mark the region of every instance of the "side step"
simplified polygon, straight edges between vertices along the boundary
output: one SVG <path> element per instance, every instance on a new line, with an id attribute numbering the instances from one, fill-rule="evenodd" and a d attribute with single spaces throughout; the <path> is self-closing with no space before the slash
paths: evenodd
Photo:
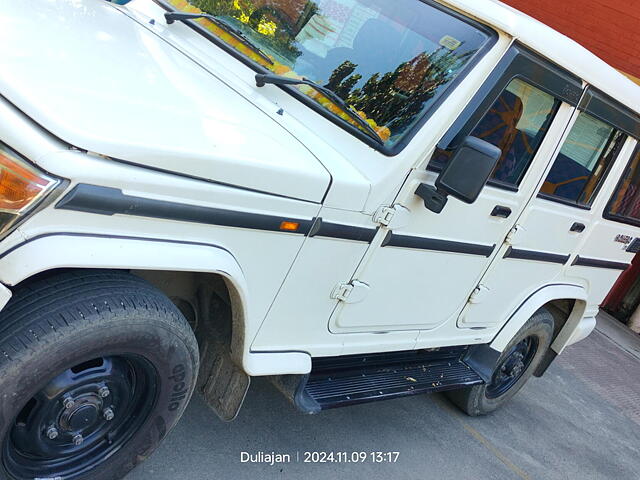
<path id="1" fill-rule="evenodd" d="M 313 359 L 312 372 L 301 380 L 293 399 L 296 407 L 306 413 L 316 413 L 321 410 L 412 395 L 456 389 L 483 383 L 482 377 L 462 361 L 469 348 L 464 346 L 435 349 L 348 356 L 317 358 Z"/>

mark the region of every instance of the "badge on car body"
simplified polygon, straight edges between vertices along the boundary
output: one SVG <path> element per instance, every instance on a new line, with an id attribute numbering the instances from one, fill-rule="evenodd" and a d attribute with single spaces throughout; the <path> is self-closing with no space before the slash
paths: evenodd
<path id="1" fill-rule="evenodd" d="M 615 241 L 627 245 L 632 242 L 633 239 L 634 238 L 628 235 L 619 234 L 615 236 Z"/>

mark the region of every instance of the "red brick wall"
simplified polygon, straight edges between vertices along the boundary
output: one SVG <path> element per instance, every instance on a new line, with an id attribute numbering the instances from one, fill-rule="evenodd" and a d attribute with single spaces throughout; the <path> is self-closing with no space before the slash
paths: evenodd
<path id="1" fill-rule="evenodd" d="M 502 0 L 508 4 L 522 11 L 570 37 L 577 41 L 618 69 L 636 77 L 640 77 L 640 0 Z"/>

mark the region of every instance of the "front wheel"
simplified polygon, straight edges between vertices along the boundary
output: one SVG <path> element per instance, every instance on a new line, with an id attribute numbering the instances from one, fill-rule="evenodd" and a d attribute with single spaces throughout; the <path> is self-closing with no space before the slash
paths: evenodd
<path id="1" fill-rule="evenodd" d="M 181 416 L 192 393 L 198 369 L 197 342 L 187 322 L 179 311 L 163 294 L 141 279 L 123 272 L 95 271 L 76 271 L 55 274 L 18 287 L 11 301 L 0 314 L 0 456 L 0 477 L 15 480 L 58 478 L 69 480 L 113 480 L 121 478 L 137 464 L 149 456 Z"/>
<path id="2" fill-rule="evenodd" d="M 462 410 L 470 416 L 485 415 L 499 408 L 511 399 L 524 385 L 531 377 L 542 360 L 551 343 L 554 329 L 554 322 L 553 317 L 546 309 L 542 308 L 535 313 L 525 324 L 503 351 L 496 364 L 490 383 L 479 385 L 464 389 L 447 392 L 448 398 Z"/>

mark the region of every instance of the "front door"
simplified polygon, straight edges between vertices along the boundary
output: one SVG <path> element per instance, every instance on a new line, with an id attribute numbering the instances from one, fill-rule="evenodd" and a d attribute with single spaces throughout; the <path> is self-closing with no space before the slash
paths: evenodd
<path id="1" fill-rule="evenodd" d="M 330 320 L 330 330 L 335 333 L 433 329 L 450 320 L 454 322 L 534 192 L 539 180 L 569 121 L 582 92 L 581 82 L 557 68 L 539 59 L 522 47 L 514 46 L 442 140 L 428 164 L 429 168 L 413 170 L 396 198 L 396 203 L 410 210 L 408 225 L 392 229 L 382 228 L 352 280 L 368 288 L 366 298 L 356 303 L 340 301 Z M 473 206 L 451 198 L 440 215 L 427 210 L 414 192 L 421 183 L 433 185 L 437 174 L 461 140 L 468 135 L 481 138 L 501 148 L 503 153 L 489 183 Z"/>

